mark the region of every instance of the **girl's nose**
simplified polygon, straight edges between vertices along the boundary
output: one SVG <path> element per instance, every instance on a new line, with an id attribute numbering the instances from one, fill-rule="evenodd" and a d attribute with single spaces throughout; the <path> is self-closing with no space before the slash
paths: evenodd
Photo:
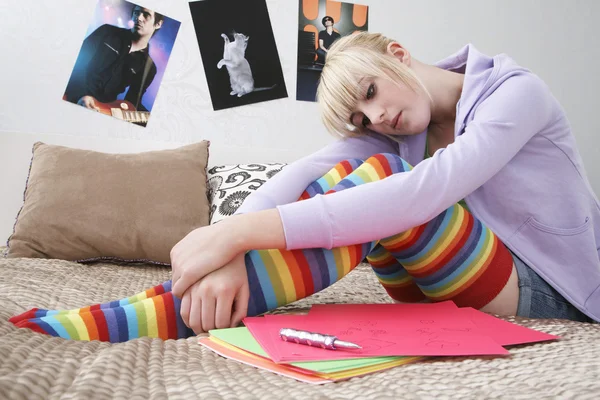
<path id="1" fill-rule="evenodd" d="M 369 119 L 372 125 L 373 124 L 379 124 L 383 122 L 384 122 L 385 114 L 385 110 L 382 108 L 377 107 L 373 107 L 369 110 L 365 110 L 365 113 Z"/>

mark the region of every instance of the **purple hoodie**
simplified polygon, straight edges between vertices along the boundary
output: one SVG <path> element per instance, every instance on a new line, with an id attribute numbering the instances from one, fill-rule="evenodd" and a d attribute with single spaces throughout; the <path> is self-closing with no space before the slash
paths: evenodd
<path id="1" fill-rule="evenodd" d="M 464 198 L 472 214 L 483 222 L 516 254 L 571 303 L 593 319 L 600 321 L 600 204 L 589 183 L 564 110 L 541 79 L 503 54 L 492 57 L 481 54 L 471 44 L 436 65 L 442 68 L 465 73 L 462 95 L 457 105 L 454 143 L 435 152 L 433 157 L 423 160 L 427 132 L 407 137 L 399 144 L 382 135 L 339 140 L 285 168 L 244 202 L 239 213 L 277 207 L 282 219 L 288 249 L 319 247 L 329 248 L 377 240 L 425 223 L 453 204 Z M 350 158 L 365 159 L 374 154 L 384 152 L 398 154 L 415 167 L 409 172 L 395 175 L 381 181 L 302 201 L 295 202 L 306 187 L 340 161 Z"/>

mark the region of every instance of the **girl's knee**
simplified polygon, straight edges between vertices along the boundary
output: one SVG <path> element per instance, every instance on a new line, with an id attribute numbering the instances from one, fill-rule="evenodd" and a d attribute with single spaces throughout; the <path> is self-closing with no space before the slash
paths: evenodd
<path id="1" fill-rule="evenodd" d="M 409 171 L 413 168 L 409 163 L 398 155 L 391 153 L 378 153 L 368 158 L 365 163 L 372 165 L 381 166 L 384 170 L 392 174 Z"/>

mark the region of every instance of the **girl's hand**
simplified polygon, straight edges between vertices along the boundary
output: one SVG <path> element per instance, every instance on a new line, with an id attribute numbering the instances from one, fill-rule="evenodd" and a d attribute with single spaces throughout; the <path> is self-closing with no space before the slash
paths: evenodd
<path id="1" fill-rule="evenodd" d="M 238 254 L 244 252 L 236 244 L 233 239 L 231 229 L 228 232 L 226 220 L 217 224 L 198 228 L 192 231 L 173 247 L 170 254 L 171 259 L 173 284 L 172 291 L 175 296 L 180 297 L 194 284 L 204 277 L 227 264 Z"/>
<path id="2" fill-rule="evenodd" d="M 285 239 L 281 219 L 277 209 L 267 210 L 229 217 L 217 224 L 199 228 L 193 231 L 173 247 L 171 251 L 172 276 L 173 284 L 172 291 L 174 295 L 180 298 L 191 286 L 210 273 L 226 265 L 237 255 L 251 249 L 285 248 Z"/>
<path id="3" fill-rule="evenodd" d="M 212 329 L 219 329 L 237 326 L 246 315 L 248 307 L 249 289 L 244 254 L 240 254 L 229 263 L 221 268 L 209 274 L 193 285 L 183 294 L 180 312 L 184 323 L 196 333 L 207 332 Z"/>

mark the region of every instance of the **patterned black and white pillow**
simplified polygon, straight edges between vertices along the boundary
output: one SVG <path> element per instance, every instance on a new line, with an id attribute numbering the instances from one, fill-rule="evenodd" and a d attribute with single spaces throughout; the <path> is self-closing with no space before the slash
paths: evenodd
<path id="1" fill-rule="evenodd" d="M 248 195 L 255 191 L 269 179 L 279 172 L 287 164 L 283 163 L 270 163 L 268 164 L 244 164 L 215 166 L 209 169 L 207 174 L 208 182 L 207 186 L 209 201 L 211 205 L 210 212 L 210 224 L 214 224 L 229 216 L 234 214 L 241 205 Z"/>

